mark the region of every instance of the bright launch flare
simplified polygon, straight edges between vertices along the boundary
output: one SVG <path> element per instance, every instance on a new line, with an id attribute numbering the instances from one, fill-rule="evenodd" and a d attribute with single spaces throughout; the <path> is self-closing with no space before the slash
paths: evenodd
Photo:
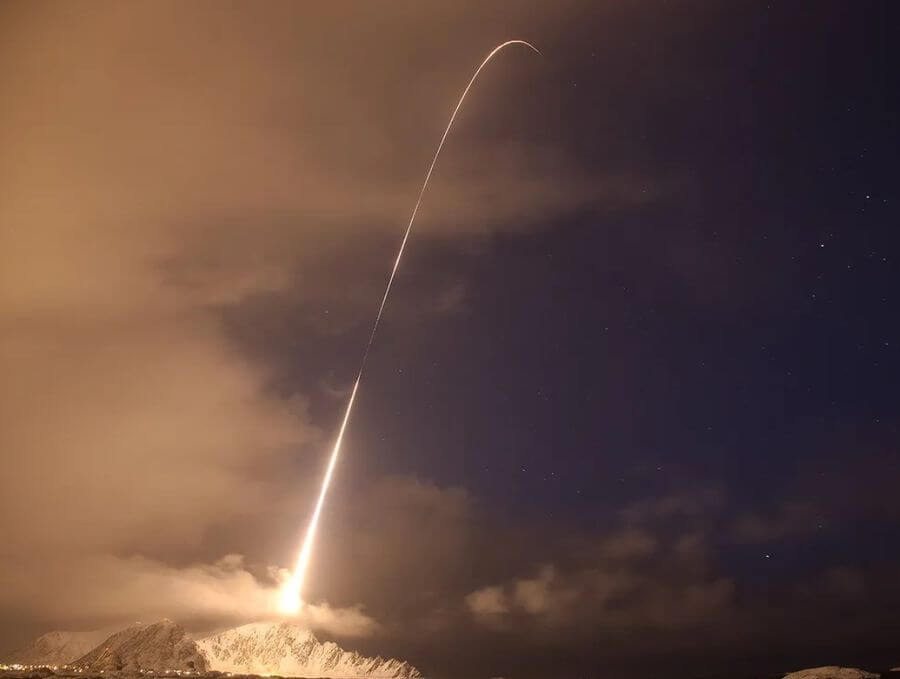
<path id="1" fill-rule="evenodd" d="M 493 49 L 484 59 L 475 71 L 459 98 L 438 145 L 422 185 L 389 277 L 349 400 L 342 420 L 310 522 L 308 526 L 295 569 L 288 580 L 282 587 L 279 603 L 282 612 L 291 615 L 296 614 L 301 608 L 303 583 L 310 559 L 320 516 L 340 451 L 344 435 L 354 403 L 357 392 L 391 288 L 420 205 L 442 149 L 465 98 L 482 70 L 498 52 L 508 46 L 516 44 L 524 45 L 540 55 L 540 50 L 524 40 L 515 39 L 504 42 Z"/>

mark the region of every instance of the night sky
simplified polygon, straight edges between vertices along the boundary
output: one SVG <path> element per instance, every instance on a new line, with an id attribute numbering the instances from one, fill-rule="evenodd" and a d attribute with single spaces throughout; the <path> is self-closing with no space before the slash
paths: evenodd
<path id="1" fill-rule="evenodd" d="M 891 2 L 647 2 L 590 3 L 170 4 L 5 4 L 0 11 L 0 357 L 7 386 L 0 393 L 0 650 L 50 629 L 80 629 L 169 615 L 197 632 L 265 617 L 261 601 L 275 585 L 269 566 L 290 567 L 418 186 L 458 94 L 484 54 L 505 38 L 529 39 L 544 55 L 510 47 L 491 63 L 465 102 L 427 193 L 372 351 L 313 558 L 306 595 L 323 607 L 318 634 L 364 652 L 402 657 L 437 679 L 757 675 L 826 664 L 884 667 L 900 665 L 900 418 L 900 234 L 897 9 Z"/>

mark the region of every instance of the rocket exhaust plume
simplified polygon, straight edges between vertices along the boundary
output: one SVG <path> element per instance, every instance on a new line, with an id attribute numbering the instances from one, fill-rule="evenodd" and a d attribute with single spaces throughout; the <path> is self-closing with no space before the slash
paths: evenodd
<path id="1" fill-rule="evenodd" d="M 282 612 L 288 614 L 295 614 L 300 610 L 303 583 L 310 559 L 320 516 L 340 452 L 343 438 L 353 407 L 355 399 L 395 276 L 424 195 L 440 154 L 458 113 L 468 93 L 482 70 L 498 52 L 511 45 L 523 45 L 540 55 L 539 50 L 527 41 L 514 39 L 502 43 L 494 48 L 484 59 L 475 71 L 459 98 L 441 138 L 426 174 L 391 271 L 361 362 L 326 470 L 312 516 L 306 532 L 294 571 L 282 588 L 280 597 L 279 606 Z"/>

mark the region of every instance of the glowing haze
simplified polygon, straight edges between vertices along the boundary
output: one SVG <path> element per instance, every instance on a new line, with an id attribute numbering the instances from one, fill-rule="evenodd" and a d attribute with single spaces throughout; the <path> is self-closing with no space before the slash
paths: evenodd
<path id="1" fill-rule="evenodd" d="M 485 57 L 473 74 L 459 98 L 437 147 L 421 187 L 390 274 L 362 359 L 335 442 L 316 502 L 301 548 L 294 571 L 283 585 L 279 597 L 279 608 L 285 615 L 293 615 L 299 612 L 302 604 L 302 590 L 314 543 L 320 517 L 340 452 L 344 435 L 352 410 L 360 383 L 376 333 L 397 271 L 425 192 L 443 147 L 459 111 L 469 91 L 483 69 L 498 52 L 511 45 L 523 45 L 540 55 L 539 50 L 526 40 L 513 39 L 499 44 Z"/>

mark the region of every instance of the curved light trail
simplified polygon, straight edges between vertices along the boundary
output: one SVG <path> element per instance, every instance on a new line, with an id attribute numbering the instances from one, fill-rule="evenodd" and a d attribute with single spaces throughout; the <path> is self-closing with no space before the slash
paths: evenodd
<path id="1" fill-rule="evenodd" d="M 365 369 L 393 282 L 425 192 L 443 147 L 459 111 L 467 95 L 481 72 L 497 53 L 509 46 L 517 44 L 528 47 L 537 54 L 541 54 L 539 50 L 526 40 L 513 39 L 502 43 L 494 48 L 484 59 L 475 71 L 459 98 L 441 138 L 431 162 L 420 190 L 386 286 L 361 363 L 338 433 L 301 549 L 295 569 L 281 591 L 279 606 L 282 612 L 288 614 L 295 614 L 300 610 L 303 583 L 310 559 L 320 516 L 340 452 L 343 438 L 352 410 L 359 385 Z"/>

